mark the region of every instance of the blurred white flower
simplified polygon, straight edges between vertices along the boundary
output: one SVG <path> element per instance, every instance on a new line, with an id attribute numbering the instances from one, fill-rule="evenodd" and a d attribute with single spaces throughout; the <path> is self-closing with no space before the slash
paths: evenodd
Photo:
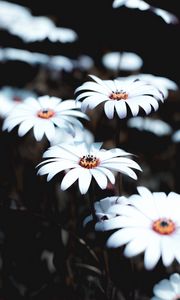
<path id="1" fill-rule="evenodd" d="M 0 1 L 0 27 L 3 28 L 7 29 L 11 27 L 20 19 L 22 20 L 30 17 L 31 15 L 30 10 L 27 8 L 17 4 L 4 1 Z"/>
<path id="2" fill-rule="evenodd" d="M 95 213 L 97 218 L 97 222 L 95 226 L 95 229 L 98 230 L 104 230 L 101 227 L 103 223 L 101 221 L 108 220 L 117 216 L 118 214 L 118 210 L 121 205 L 125 205 L 129 203 L 128 198 L 124 196 L 118 197 L 120 196 L 110 196 L 112 197 L 108 197 L 101 199 L 101 200 L 94 203 Z M 91 214 L 84 219 L 83 224 L 84 226 L 89 222 L 93 220 L 93 216 Z M 114 210 L 114 205 L 117 208 L 115 209 Z M 111 211 L 111 209 L 113 206 L 113 211 Z"/>
<path id="3" fill-rule="evenodd" d="M 113 8 L 117 8 L 123 6 L 123 5 L 128 8 L 133 9 L 138 9 L 142 11 L 149 10 L 153 12 L 155 14 L 159 16 L 168 24 L 175 24 L 179 23 L 179 19 L 173 14 L 167 11 L 150 5 L 144 1 L 142 0 L 114 0 L 113 4 Z"/>
<path id="4" fill-rule="evenodd" d="M 73 68 L 73 62 L 68 58 L 67 57 L 58 55 L 59 56 L 53 56 L 49 57 L 49 61 L 47 67 L 50 69 L 57 71 L 59 71 L 63 69 L 68 72 L 71 72 Z"/>
<path id="5" fill-rule="evenodd" d="M 32 52 L 25 50 L 13 48 L 1 48 L 0 51 L 0 60 L 6 62 L 4 61 L 9 61 L 13 60 L 22 61 L 31 65 L 40 64 L 47 64 L 49 60 L 49 56 L 44 54 Z"/>
<path id="6" fill-rule="evenodd" d="M 164 279 L 154 286 L 153 290 L 154 294 L 154 297 L 151 298 L 151 300 L 176 300 L 180 299 L 180 275 L 177 273 L 175 273 L 170 276 L 169 281 L 168 279 Z"/>
<path id="7" fill-rule="evenodd" d="M 4 62 L 13 60 L 22 61 L 31 65 L 42 65 L 46 68 L 57 71 L 64 70 L 68 72 L 71 72 L 74 66 L 73 65 L 73 61 L 67 57 L 59 55 L 54 56 L 50 56 L 45 54 L 40 53 L 32 52 L 25 50 L 13 48 L 1 48 L 0 51 L 0 61 Z"/>
<path id="8" fill-rule="evenodd" d="M 159 108 L 159 103 L 164 101 L 162 93 L 156 88 L 154 86 L 140 80 L 132 82 L 126 81 L 128 82 L 117 80 L 102 80 L 97 77 L 93 75 L 89 76 L 96 82 L 89 81 L 84 83 L 79 87 L 75 91 L 75 93 L 82 92 L 76 98 L 77 102 L 78 101 L 83 99 L 81 108 L 83 112 L 88 109 L 93 109 L 101 103 L 105 102 L 104 107 L 105 113 L 109 119 L 113 119 L 115 110 L 121 119 L 127 117 L 127 106 L 129 107 L 133 116 L 137 116 L 139 112 L 139 107 L 142 107 L 146 114 L 149 114 L 152 110 L 152 106 L 155 111 Z"/>
<path id="9" fill-rule="evenodd" d="M 66 130 L 74 136 L 74 126 L 83 127 L 82 123 L 75 117 L 88 118 L 85 114 L 78 110 L 79 106 L 78 107 L 74 100 L 69 100 L 63 101 L 59 98 L 46 96 L 42 96 L 37 99 L 31 97 L 26 99 L 24 103 L 20 104 L 13 109 L 10 113 L 5 120 L 3 124 L 3 130 L 11 131 L 15 126 L 19 125 L 18 131 L 18 135 L 21 136 L 25 135 L 29 130 L 33 128 L 33 132 L 36 140 L 39 141 L 43 138 L 44 133 L 49 141 L 50 141 L 54 138 L 55 134 L 55 127 L 57 126 Z"/>
<path id="10" fill-rule="evenodd" d="M 125 77 L 120 77 L 116 78 L 119 80 L 132 81 L 139 80 L 143 80 L 143 81 L 153 85 L 160 90 L 163 94 L 165 99 L 168 97 L 169 91 L 170 90 L 171 90 L 175 91 L 179 89 L 178 85 L 173 81 L 167 78 L 163 77 L 157 76 L 150 74 L 141 73 L 141 74 L 132 75 Z"/>
<path id="11" fill-rule="evenodd" d="M 111 211 L 117 212 L 119 216 L 117 216 L 108 220 L 104 220 L 100 229 L 104 231 L 118 229 L 108 239 L 106 246 L 116 248 L 125 245 L 124 255 L 127 257 L 132 257 L 144 252 L 144 264 L 146 269 L 153 269 L 156 265 L 162 256 L 162 264 L 166 267 L 170 266 L 175 258 L 180 264 L 180 254 L 179 250 L 180 244 L 180 221 L 179 217 L 180 213 L 180 195 L 171 191 L 167 196 L 164 192 L 155 192 L 151 193 L 147 188 L 141 186 L 137 188 L 139 195 L 135 194 L 129 197 L 129 205 L 121 206 L 119 210 L 116 210 L 116 206 L 112 207 Z"/>
<path id="12" fill-rule="evenodd" d="M 42 16 L 32 16 L 29 10 L 22 6 L 13 4 L 14 3 L 9 3 L 4 1 L 0 1 L 0 27 L 8 31 L 12 34 L 17 36 L 27 43 L 32 42 L 41 41 L 47 38 L 52 42 L 71 43 L 77 41 L 77 35 L 75 31 L 71 29 L 67 28 L 56 27 L 54 23 L 50 18 Z"/>
<path id="13" fill-rule="evenodd" d="M 132 128 L 135 128 L 141 131 L 148 131 L 158 136 L 161 136 L 168 135 L 172 133 L 172 129 L 170 125 L 163 121 L 159 119 L 144 118 L 140 117 L 136 117 L 134 118 L 130 118 L 127 123 L 128 126 Z"/>
<path id="14" fill-rule="evenodd" d="M 24 89 L 20 89 L 6 86 L 0 89 L 0 116 L 1 118 L 5 118 L 16 105 L 24 101 L 26 98 L 31 97 L 35 97 L 37 96 L 35 92 L 28 90 Z"/>
<path id="15" fill-rule="evenodd" d="M 175 131 L 172 136 L 172 141 L 176 143 L 179 143 L 180 141 L 180 129 L 176 131 Z"/>
<path id="16" fill-rule="evenodd" d="M 94 66 L 94 62 L 92 58 L 90 56 L 86 55 L 81 55 L 75 60 L 73 60 L 73 62 L 74 68 L 78 68 L 83 71 L 86 71 L 90 69 Z"/>
<path id="17" fill-rule="evenodd" d="M 90 144 L 94 142 L 94 137 L 92 133 L 88 130 L 85 128 L 74 127 L 74 132 L 75 130 L 74 136 L 73 136 L 66 131 L 58 127 L 55 130 L 55 135 L 53 139 L 51 140 L 50 145 L 53 146 L 62 143 L 68 143 L 70 144 L 74 142 L 84 142 L 88 144 Z"/>
<path id="18" fill-rule="evenodd" d="M 38 170 L 38 174 L 43 175 L 48 174 L 47 181 L 51 180 L 56 174 L 65 170 L 67 171 L 61 183 L 61 189 L 66 191 L 78 178 L 79 189 L 81 194 L 85 194 L 88 190 L 93 176 L 94 178 L 101 189 L 105 189 L 108 184 L 108 179 L 113 185 L 115 182 L 115 177 L 112 171 L 120 172 L 127 175 L 133 179 L 137 179 L 137 175 L 135 173 L 131 168 L 133 168 L 141 171 L 140 166 L 134 161 L 129 158 L 125 158 L 130 154 L 122 150 L 117 148 L 109 150 L 101 149 L 102 143 L 93 143 L 90 145 L 83 143 L 79 143 L 75 142 L 74 144 L 61 144 L 51 147 L 44 153 L 43 157 L 48 159 L 39 164 L 42 167 Z"/>
<path id="19" fill-rule="evenodd" d="M 115 71 L 121 70 L 124 71 L 136 71 L 142 68 L 143 62 L 142 58 L 138 55 L 134 53 L 130 52 L 121 52 L 123 53 L 117 52 L 110 52 L 103 55 L 102 60 L 103 65 L 108 69 Z"/>

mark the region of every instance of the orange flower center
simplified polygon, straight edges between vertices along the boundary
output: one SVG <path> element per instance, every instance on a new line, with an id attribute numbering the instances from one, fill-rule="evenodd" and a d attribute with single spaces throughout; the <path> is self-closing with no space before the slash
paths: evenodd
<path id="1" fill-rule="evenodd" d="M 37 115 L 39 118 L 48 119 L 54 116 L 55 112 L 53 110 L 49 109 L 43 109 L 39 111 Z"/>
<path id="2" fill-rule="evenodd" d="M 152 228 L 154 231 L 162 235 L 168 235 L 174 232 L 176 227 L 175 224 L 171 219 L 162 218 L 160 219 L 159 219 L 153 223 Z"/>
<path id="3" fill-rule="evenodd" d="M 98 166 L 100 162 L 99 159 L 92 155 L 88 155 L 84 156 L 80 159 L 79 164 L 80 166 L 85 168 L 90 169 L 94 168 Z"/>
<path id="4" fill-rule="evenodd" d="M 122 91 L 115 91 L 114 93 L 114 91 L 110 94 L 109 98 L 112 100 L 118 100 L 116 101 L 122 100 L 126 100 L 128 98 L 128 94 L 126 92 Z"/>

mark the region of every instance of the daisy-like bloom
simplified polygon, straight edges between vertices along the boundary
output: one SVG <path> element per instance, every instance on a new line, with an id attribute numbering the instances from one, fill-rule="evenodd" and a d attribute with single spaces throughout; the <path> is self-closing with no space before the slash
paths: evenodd
<path id="1" fill-rule="evenodd" d="M 172 136 L 172 141 L 175 143 L 179 143 L 180 141 L 180 130 L 178 130 L 174 132 Z"/>
<path id="2" fill-rule="evenodd" d="M 3 124 L 3 130 L 11 131 L 15 126 L 19 125 L 18 131 L 18 135 L 21 136 L 25 135 L 29 130 L 33 128 L 33 132 L 36 140 L 39 141 L 43 138 L 44 133 L 49 141 L 50 141 L 54 138 L 55 134 L 55 126 L 65 129 L 73 135 L 75 134 L 74 127 L 75 126 L 83 128 L 83 126 L 79 120 L 75 117 L 80 117 L 85 119 L 89 119 L 85 114 L 78 110 L 79 106 L 78 107 L 74 100 L 70 100 L 62 101 L 62 99 L 56 97 L 42 96 L 36 99 L 34 98 L 27 98 L 24 103 L 20 104 L 13 109 L 5 120 Z"/>
<path id="3" fill-rule="evenodd" d="M 51 180 L 58 172 L 66 171 L 66 174 L 63 179 L 61 183 L 61 189 L 66 191 L 78 178 L 79 189 L 82 195 L 88 191 L 92 178 L 94 178 L 101 189 L 105 189 L 108 185 L 108 181 L 114 184 L 115 182 L 115 176 L 112 171 L 119 172 L 125 174 L 134 179 L 137 179 L 137 175 L 135 173 L 131 168 L 133 168 L 141 171 L 140 166 L 136 162 L 131 159 L 125 156 L 131 155 L 121 149 L 115 148 L 110 150 L 100 149 L 103 143 L 94 143 L 90 145 L 90 146 L 84 143 L 77 143 L 77 142 L 71 145 L 67 144 L 61 144 L 51 147 L 44 153 L 43 157 L 48 159 L 39 164 L 42 167 L 38 170 L 38 174 L 43 175 L 48 174 L 47 181 Z"/>
<path id="4" fill-rule="evenodd" d="M 118 197 L 120 196 L 110 196 L 112 197 L 108 197 L 101 199 L 101 200 L 94 203 L 94 206 L 97 219 L 97 224 L 96 222 L 95 229 L 100 231 L 104 220 L 108 220 L 117 216 L 117 213 L 115 212 L 114 205 L 118 208 L 119 206 L 129 204 L 128 198 L 124 196 Z M 94 216 L 90 215 L 86 217 L 83 222 L 83 224 L 85 227 L 87 223 L 93 220 L 93 217 Z M 113 207 L 113 211 L 111 211 L 111 207 Z"/>
<path id="5" fill-rule="evenodd" d="M 73 67 L 73 62 L 68 58 L 64 56 L 56 55 L 58 56 L 51 56 L 44 54 L 40 53 L 32 52 L 26 50 L 11 48 L 3 48 L 5 49 L 0 49 L 0 61 L 4 62 L 13 60 L 22 61 L 31 65 L 41 65 L 52 70 L 58 70 L 56 71 L 64 70 L 68 72 L 72 71 Z"/>
<path id="6" fill-rule="evenodd" d="M 102 62 L 105 67 L 110 70 L 117 71 L 117 70 L 128 71 L 137 71 L 142 68 L 143 62 L 143 61 L 141 57 L 135 53 L 129 52 L 121 52 L 123 53 L 117 52 L 110 52 L 105 54 L 104 54 L 102 58 Z"/>
<path id="7" fill-rule="evenodd" d="M 75 132 L 73 137 L 72 134 L 68 133 L 67 130 L 62 129 L 58 127 L 55 130 L 55 135 L 53 139 L 51 140 L 50 145 L 53 146 L 62 143 L 66 143 L 71 144 L 75 142 L 84 142 L 90 145 L 90 144 L 94 142 L 94 137 L 92 133 L 88 130 L 86 128 L 74 127 L 74 130 Z"/>
<path id="8" fill-rule="evenodd" d="M 37 41 L 41 41 L 47 38 L 52 42 L 72 43 L 77 40 L 77 33 L 73 30 L 68 28 L 56 27 L 55 23 L 51 19 L 47 17 L 41 16 L 33 16 L 30 11 L 30 10 L 25 7 L 16 4 L 10 3 L 4 1 L 0 1 L 0 27 L 8 31 L 12 34 L 17 36 L 27 43 Z"/>
<path id="9" fill-rule="evenodd" d="M 148 114 L 153 110 L 151 109 L 157 110 L 159 106 L 159 102 L 163 102 L 164 98 L 161 92 L 156 88 L 152 85 L 140 80 L 131 82 L 127 82 L 118 80 L 102 80 L 97 77 L 93 75 L 89 76 L 96 82 L 89 81 L 84 83 L 79 87 L 75 91 L 75 93 L 82 92 L 76 98 L 77 102 L 78 101 L 83 99 L 81 109 L 85 112 L 88 108 L 93 109 L 101 103 L 105 102 L 104 109 L 106 116 L 111 120 L 114 116 L 114 111 L 116 110 L 118 116 L 122 119 L 127 116 L 127 106 L 129 107 L 133 116 L 137 116 L 139 112 L 139 107 L 142 107 L 146 114 Z"/>
<path id="10" fill-rule="evenodd" d="M 150 5 L 146 2 L 142 0 L 114 0 L 113 4 L 113 8 L 117 8 L 123 6 L 124 6 L 131 9 L 138 9 L 142 11 L 148 10 L 159 16 L 168 24 L 177 24 L 179 21 L 179 19 L 173 14 L 167 11 Z"/>
<path id="11" fill-rule="evenodd" d="M 170 90 L 175 91 L 179 89 L 178 85 L 173 81 L 167 78 L 153 75 L 151 74 L 146 74 L 140 73 L 142 74 L 132 75 L 131 75 L 127 77 L 119 77 L 116 79 L 121 80 L 129 81 L 139 80 L 143 80 L 143 81 L 153 85 L 160 90 L 163 94 L 165 99 L 168 97 L 169 91 Z"/>
<path id="12" fill-rule="evenodd" d="M 94 66 L 94 62 L 92 58 L 90 56 L 86 55 L 83 55 L 83 54 L 79 56 L 78 57 L 75 61 L 74 59 L 73 62 L 74 68 L 78 68 L 83 71 L 86 71 L 90 69 Z"/>
<path id="13" fill-rule="evenodd" d="M 165 267 L 169 267 L 175 258 L 180 264 L 180 254 L 179 250 L 180 246 L 180 221 L 179 217 L 180 213 L 180 195 L 171 191 L 167 196 L 164 192 L 155 192 L 151 193 L 147 188 L 141 186 L 137 188 L 140 195 L 135 194 L 129 197 L 129 205 L 121 206 L 117 209 L 117 206 L 111 207 L 111 212 L 114 212 L 118 215 L 108 220 L 104 220 L 100 229 L 104 231 L 118 229 L 107 239 L 107 246 L 115 248 L 125 245 L 124 255 L 127 257 L 132 257 L 144 252 L 144 264 L 146 269 L 153 269 L 161 257 Z"/>
<path id="14" fill-rule="evenodd" d="M 151 298 L 151 300 L 179 300 L 180 298 L 180 275 L 177 273 L 175 273 L 170 276 L 169 281 L 168 279 L 164 279 L 154 286 L 153 290 L 154 294 L 154 297 Z"/>
<path id="15" fill-rule="evenodd" d="M 0 90 L 0 116 L 1 118 L 5 118 L 16 105 L 19 104 L 29 97 L 35 97 L 37 96 L 35 92 L 29 90 L 16 88 L 12 87 L 6 86 L 1 89 Z"/>
<path id="16" fill-rule="evenodd" d="M 149 117 L 144 118 L 140 117 L 136 117 L 134 118 L 130 118 L 127 123 L 128 126 L 132 128 L 135 128 L 141 131 L 147 131 L 152 133 L 158 136 L 170 135 L 172 133 L 172 129 L 170 125 L 165 122 L 161 120 L 148 118 Z"/>
<path id="17" fill-rule="evenodd" d="M 18 20 L 21 19 L 21 20 L 24 19 L 28 18 L 32 15 L 31 14 L 28 8 L 22 6 L 17 4 L 4 1 L 0 1 L 0 27 L 3 28 L 8 28 Z"/>

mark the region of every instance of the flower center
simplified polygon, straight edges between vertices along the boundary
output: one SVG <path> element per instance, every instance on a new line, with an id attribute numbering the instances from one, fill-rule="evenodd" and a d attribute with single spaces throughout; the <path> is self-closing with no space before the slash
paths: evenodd
<path id="1" fill-rule="evenodd" d="M 22 101 L 22 98 L 18 96 L 14 96 L 13 99 L 14 101 L 19 103 L 20 102 Z"/>
<path id="2" fill-rule="evenodd" d="M 88 155 L 84 156 L 80 159 L 79 164 L 80 166 L 85 168 L 90 169 L 94 168 L 98 166 L 100 162 L 99 159 L 92 155 Z"/>
<path id="3" fill-rule="evenodd" d="M 168 235 L 174 232 L 175 231 L 175 227 L 176 227 L 174 222 L 170 219 L 162 218 L 160 219 L 159 219 L 153 223 L 152 228 L 154 231 L 162 235 Z"/>
<path id="4" fill-rule="evenodd" d="M 128 97 L 128 95 L 125 91 L 121 90 L 120 91 L 116 90 L 117 91 L 112 91 L 112 92 L 109 97 L 111 100 L 119 100 L 117 101 L 122 100 L 126 100 Z"/>
<path id="5" fill-rule="evenodd" d="M 53 110 L 49 109 L 43 109 L 39 111 L 37 115 L 39 118 L 48 119 L 54 116 L 55 112 Z"/>

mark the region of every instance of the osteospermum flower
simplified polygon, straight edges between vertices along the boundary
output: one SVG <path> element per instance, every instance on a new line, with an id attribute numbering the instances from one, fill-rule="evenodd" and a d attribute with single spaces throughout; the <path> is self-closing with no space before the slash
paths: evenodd
<path id="1" fill-rule="evenodd" d="M 72 137 L 72 134 L 68 133 L 67 130 L 57 127 L 55 130 L 55 135 L 53 139 L 51 140 L 50 145 L 51 146 L 53 146 L 62 143 L 66 143 L 70 144 L 74 142 L 84 142 L 90 145 L 90 144 L 94 142 L 94 136 L 88 129 L 84 128 L 83 129 L 79 127 L 74 127 L 74 131 L 75 131 L 74 135 Z"/>
<path id="2" fill-rule="evenodd" d="M 1 118 L 5 118 L 16 105 L 19 104 L 29 97 L 35 97 L 37 96 L 36 93 L 30 90 L 25 89 L 21 89 L 8 86 L 5 86 L 0 89 L 0 116 Z"/>
<path id="3" fill-rule="evenodd" d="M 135 128 L 141 131 L 147 131 L 152 133 L 158 136 L 162 136 L 169 135 L 172 133 L 172 129 L 170 125 L 163 121 L 159 119 L 144 118 L 140 117 L 136 117 L 134 118 L 130 118 L 127 123 L 127 125 L 131 128 Z"/>
<path id="4" fill-rule="evenodd" d="M 151 300 L 176 300 L 180 299 L 180 275 L 177 273 L 175 273 L 170 276 L 169 281 L 168 279 L 164 279 L 154 286 L 153 290 L 154 294 L 154 297 L 151 298 Z"/>
<path id="5" fill-rule="evenodd" d="M 127 117 L 127 106 L 129 107 L 133 116 L 137 116 L 139 112 L 139 107 L 142 107 L 146 114 L 148 114 L 153 110 L 151 109 L 157 110 L 159 106 L 159 101 L 163 102 L 163 96 L 161 92 L 156 88 L 154 86 L 140 80 L 131 82 L 127 81 L 128 82 L 117 80 L 102 80 L 97 77 L 93 75 L 89 75 L 95 82 L 90 81 L 86 82 L 76 89 L 75 93 L 82 92 L 79 96 L 76 97 L 76 100 L 82 100 L 83 98 L 81 109 L 85 112 L 88 108 L 93 109 L 101 103 L 105 102 L 104 107 L 105 113 L 109 119 L 113 119 L 115 109 L 120 119 Z"/>
<path id="6" fill-rule="evenodd" d="M 8 116 L 5 120 L 3 126 L 3 130 L 11 131 L 15 126 L 19 125 L 18 131 L 18 135 L 21 136 L 25 135 L 29 130 L 33 128 L 33 132 L 36 140 L 39 141 L 43 138 L 44 133 L 49 141 L 50 141 L 54 138 L 55 134 L 55 126 L 62 128 L 66 130 L 73 135 L 75 134 L 74 126 L 83 127 L 80 121 L 75 117 L 80 117 L 85 119 L 89 119 L 85 114 L 78 110 L 78 107 L 74 100 L 69 100 L 63 101 L 59 98 L 46 96 L 43 96 L 36 99 L 34 98 L 27 98 L 25 102 L 15 107 Z"/>
<path id="7" fill-rule="evenodd" d="M 119 206 L 128 204 L 129 202 L 127 197 L 123 196 L 110 196 L 112 197 L 108 197 L 101 199 L 101 200 L 94 203 L 95 213 L 97 218 L 97 222 L 95 226 L 96 231 L 97 230 L 101 230 L 101 227 L 103 223 L 102 221 L 110 219 L 115 217 L 116 215 L 117 217 L 117 213 L 114 208 L 114 204 L 115 205 L 117 209 Z M 83 224 L 84 226 L 89 222 L 93 220 L 93 216 L 91 214 L 84 219 Z M 111 209 L 113 206 L 113 211 L 111 211 Z"/>
<path id="8" fill-rule="evenodd" d="M 171 191 L 168 195 L 162 192 L 157 192 L 151 193 L 146 187 L 137 187 L 139 195 L 133 195 L 129 197 L 129 201 L 130 205 L 115 207 L 117 206 L 111 207 L 111 213 L 116 211 L 116 217 L 102 221 L 102 225 L 96 229 L 107 231 L 106 230 L 118 229 L 112 234 L 107 241 L 107 246 L 115 248 L 125 245 L 124 255 L 128 257 L 132 257 L 144 252 L 144 264 L 146 269 L 153 269 L 162 256 L 162 262 L 166 268 L 176 259 L 180 264 L 180 254 L 179 250 L 180 246 L 180 221 L 179 217 L 180 213 L 180 195 Z"/>
<path id="9" fill-rule="evenodd" d="M 88 191 L 92 178 L 94 178 L 101 189 L 105 189 L 108 184 L 108 179 L 113 185 L 115 182 L 115 176 L 112 171 L 120 172 L 127 175 L 133 179 L 137 179 L 135 172 L 131 168 L 141 170 L 140 166 L 134 161 L 129 158 L 125 158 L 130 154 L 122 150 L 117 148 L 109 150 L 101 149 L 102 143 L 94 143 L 89 146 L 84 143 L 74 143 L 73 145 L 65 144 L 60 144 L 56 146 L 51 147 L 44 153 L 43 158 L 50 158 L 40 163 L 41 167 L 38 172 L 38 174 L 43 175 L 48 174 L 47 179 L 48 181 L 52 179 L 56 174 L 63 171 L 67 172 L 63 179 L 61 183 L 61 189 L 66 190 L 78 179 L 79 188 L 82 195 Z"/>
<path id="10" fill-rule="evenodd" d="M 121 52 L 123 53 L 117 52 L 110 52 L 103 55 L 102 60 L 103 65 L 108 69 L 116 71 L 118 70 L 129 71 L 138 71 L 142 66 L 143 65 L 143 61 L 141 57 L 135 53 L 129 52 Z"/>

